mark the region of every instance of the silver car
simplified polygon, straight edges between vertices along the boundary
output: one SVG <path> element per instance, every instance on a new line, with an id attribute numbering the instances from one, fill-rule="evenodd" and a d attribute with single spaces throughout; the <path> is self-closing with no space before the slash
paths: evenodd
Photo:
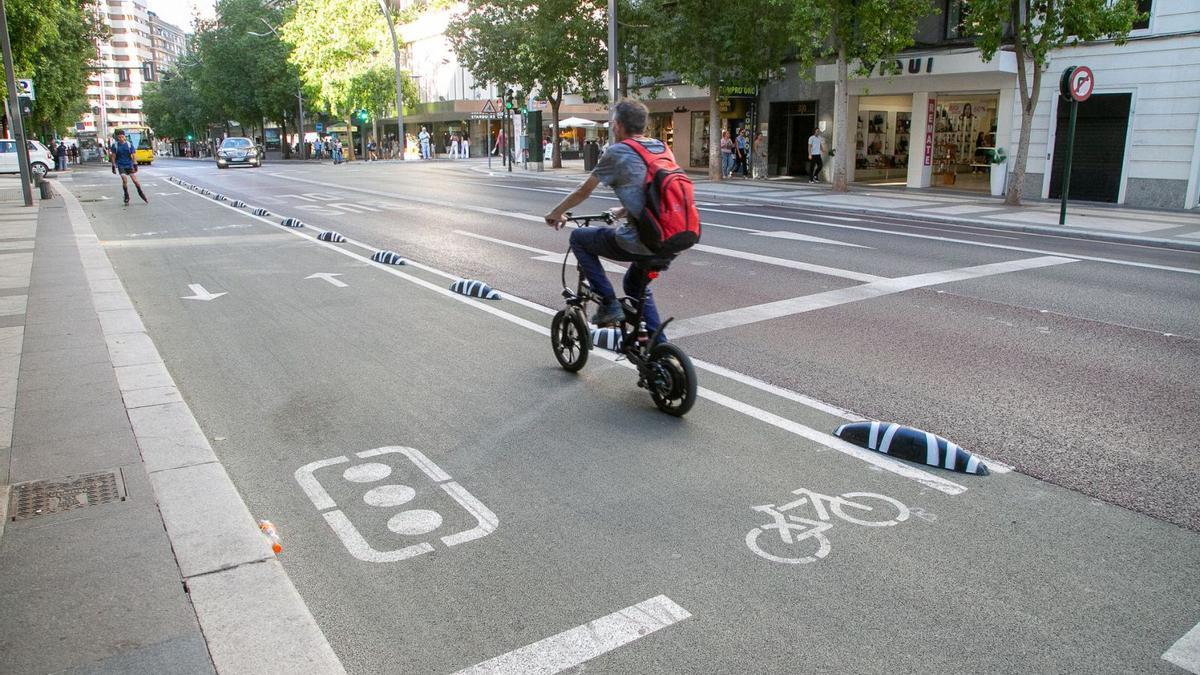
<path id="1" fill-rule="evenodd" d="M 262 152 L 251 139 L 243 137 L 229 137 L 224 140 L 217 152 L 216 159 L 218 168 L 223 169 L 233 166 L 243 166 L 262 167 Z"/>

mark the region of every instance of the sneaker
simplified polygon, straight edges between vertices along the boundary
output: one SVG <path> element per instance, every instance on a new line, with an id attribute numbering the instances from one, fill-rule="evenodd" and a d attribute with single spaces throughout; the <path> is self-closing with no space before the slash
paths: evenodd
<path id="1" fill-rule="evenodd" d="M 614 298 L 599 307 L 595 313 L 591 318 L 591 322 L 595 325 L 600 326 L 619 323 L 624 318 L 625 314 L 624 310 L 618 301 Z"/>

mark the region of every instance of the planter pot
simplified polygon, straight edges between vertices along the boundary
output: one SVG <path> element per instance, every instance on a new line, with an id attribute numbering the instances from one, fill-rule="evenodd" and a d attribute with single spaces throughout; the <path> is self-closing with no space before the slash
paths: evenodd
<path id="1" fill-rule="evenodd" d="M 1006 185 L 1007 172 L 1006 169 L 1006 162 L 1002 162 L 998 164 L 993 163 L 990 168 L 990 193 L 994 196 L 1003 196 Z"/>

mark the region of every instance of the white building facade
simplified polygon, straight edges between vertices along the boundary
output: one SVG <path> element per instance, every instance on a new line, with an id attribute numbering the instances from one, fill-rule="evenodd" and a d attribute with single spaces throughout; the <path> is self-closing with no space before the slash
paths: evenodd
<path id="1" fill-rule="evenodd" d="M 81 119 L 76 130 L 96 133 L 103 138 L 116 128 L 146 124 L 142 110 L 142 85 L 155 75 L 150 17 L 145 4 L 137 0 L 100 0 L 96 7 L 98 13 L 111 32 L 110 40 L 97 44 L 97 63 L 87 90 L 88 110 Z"/>
<path id="2" fill-rule="evenodd" d="M 1068 105 L 1058 98 L 1059 75 L 1068 65 L 1087 66 L 1096 74 L 1093 96 L 1079 107 L 1070 197 L 1074 199 L 1165 209 L 1196 209 L 1200 182 L 1200 4 L 1194 0 L 1140 0 L 1150 20 L 1136 27 L 1125 45 L 1102 41 L 1057 50 L 1043 75 L 1026 167 L 1025 196 L 1058 199 L 1065 153 Z M 869 76 L 852 78 L 849 87 L 850 103 L 845 137 L 831 139 L 834 149 L 853 149 L 851 181 L 901 183 L 911 188 L 946 186 L 987 191 L 992 167 L 987 158 L 995 148 L 1002 148 L 1010 159 L 1003 169 L 1010 177 L 1022 121 L 1014 53 L 1001 51 L 986 63 L 965 38 L 939 48 L 919 48 L 904 53 L 896 62 L 878 65 Z M 944 30 L 943 38 L 956 38 L 946 15 L 953 17 L 955 0 L 949 0 L 941 15 L 923 24 L 923 31 Z M 833 64 L 816 67 L 817 83 L 836 81 Z"/>

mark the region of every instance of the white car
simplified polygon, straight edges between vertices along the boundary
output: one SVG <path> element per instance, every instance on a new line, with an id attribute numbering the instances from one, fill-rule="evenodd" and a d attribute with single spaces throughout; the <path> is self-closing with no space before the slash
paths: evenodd
<path id="1" fill-rule="evenodd" d="M 27 140 L 31 172 L 36 179 L 45 176 L 55 165 L 53 157 L 48 149 L 37 140 Z M 16 139 L 0 139 L 0 173 L 20 173 Z"/>

